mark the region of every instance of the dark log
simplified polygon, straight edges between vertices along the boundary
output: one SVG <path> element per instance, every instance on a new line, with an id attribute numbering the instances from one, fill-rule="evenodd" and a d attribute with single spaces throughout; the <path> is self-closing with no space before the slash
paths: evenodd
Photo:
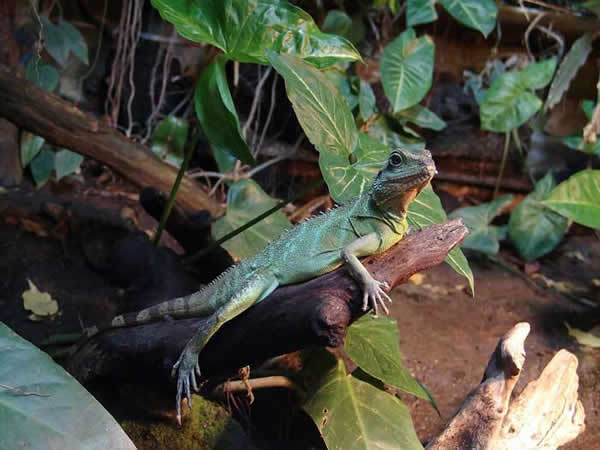
<path id="1" fill-rule="evenodd" d="M 153 186 L 164 192 L 170 192 L 178 170 L 161 161 L 144 145 L 133 142 L 117 131 L 55 95 L 18 76 L 6 66 L 0 65 L 0 116 L 44 138 L 55 145 L 68 148 L 104 163 L 123 176 L 142 187 Z M 177 202 L 183 207 L 192 211 L 207 210 L 215 216 L 219 211 L 219 206 L 193 181 L 184 177 L 177 194 Z"/>
<path id="2" fill-rule="evenodd" d="M 200 355 L 199 361 L 204 375 L 225 374 L 252 363 L 311 346 L 337 346 L 342 343 L 346 328 L 362 314 L 362 291 L 343 267 L 335 271 L 304 283 L 281 287 L 266 298 L 223 326 L 209 342 Z M 102 333 L 82 346 L 69 363 L 69 371 L 82 381 L 89 381 L 99 376 L 133 380 L 158 381 L 171 384 L 170 371 L 186 342 L 203 323 L 200 319 L 168 320 L 136 327 L 115 329 Z M 363 259 L 363 264 L 376 279 L 384 281 L 393 287 L 407 281 L 413 274 L 441 263 L 449 251 L 461 242 L 468 232 L 459 218 L 445 223 L 432 226 L 410 234 L 387 252 Z"/>

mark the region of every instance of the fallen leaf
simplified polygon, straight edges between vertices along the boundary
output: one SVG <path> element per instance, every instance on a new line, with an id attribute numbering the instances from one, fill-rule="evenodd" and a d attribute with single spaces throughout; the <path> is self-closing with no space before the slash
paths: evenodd
<path id="1" fill-rule="evenodd" d="M 47 237 L 48 233 L 45 228 L 41 223 L 26 218 L 22 218 L 21 223 L 23 227 L 26 231 L 31 232 L 35 234 L 40 237 Z"/>
<path id="2" fill-rule="evenodd" d="M 36 286 L 28 278 L 29 290 L 23 291 L 22 296 L 25 309 L 32 312 L 36 319 L 30 318 L 32 320 L 38 320 L 53 317 L 58 311 L 58 303 L 48 293 L 40 292 Z"/>
<path id="3" fill-rule="evenodd" d="M 422 284 L 425 278 L 425 275 L 421 273 L 416 273 L 410 277 L 409 281 L 418 286 Z"/>

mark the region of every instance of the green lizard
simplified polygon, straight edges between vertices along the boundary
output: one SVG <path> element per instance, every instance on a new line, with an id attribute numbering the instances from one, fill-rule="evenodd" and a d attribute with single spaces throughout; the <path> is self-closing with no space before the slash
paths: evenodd
<path id="1" fill-rule="evenodd" d="M 430 181 L 437 170 L 428 150 L 416 154 L 405 150 L 396 150 L 391 153 L 385 166 L 377 175 L 370 189 L 347 204 L 305 221 L 285 232 L 258 254 L 233 266 L 200 291 L 153 306 L 139 312 L 116 316 L 111 323 L 110 328 L 143 324 L 165 316 L 178 317 L 205 317 L 208 325 L 198 330 L 185 347 L 173 368 L 173 376 L 177 371 L 177 393 L 176 398 L 177 420 L 180 421 L 180 404 L 183 393 L 191 407 L 190 385 L 197 391 L 196 374 L 200 375 L 198 355 L 208 341 L 222 325 L 267 296 L 279 286 L 301 282 L 329 272 L 344 264 L 363 290 L 363 311 L 370 305 L 376 316 L 380 307 L 388 314 L 384 300 L 392 301 L 385 291 L 390 289 L 387 283 L 375 280 L 357 258 L 386 251 L 402 238 L 408 227 L 406 219 L 408 205 Z"/>

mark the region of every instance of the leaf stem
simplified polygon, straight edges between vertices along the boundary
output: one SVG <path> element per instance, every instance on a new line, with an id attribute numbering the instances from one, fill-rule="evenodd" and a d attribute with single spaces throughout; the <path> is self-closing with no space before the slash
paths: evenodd
<path id="1" fill-rule="evenodd" d="M 500 169 L 496 182 L 493 195 L 493 198 L 496 198 L 498 194 L 501 181 L 506 162 L 509 149 L 510 139 L 511 134 L 509 130 L 505 134 L 505 143 L 501 162 Z"/>
<path id="2" fill-rule="evenodd" d="M 199 128 L 195 127 L 193 130 L 192 135 L 188 143 L 188 147 L 185 152 L 184 159 L 180 167 L 163 212 L 155 235 L 153 241 L 154 245 L 157 246 L 160 240 L 160 238 L 172 209 L 175 202 L 176 194 L 179 188 L 181 182 L 186 171 L 197 144 L 199 136 Z"/>
<path id="3" fill-rule="evenodd" d="M 299 191 L 294 195 L 286 200 L 280 202 L 270 209 L 252 219 L 243 225 L 234 230 L 217 240 L 207 247 L 188 257 L 183 259 L 183 264 L 189 264 L 196 261 L 223 243 L 239 234 L 282 208 L 289 203 L 295 200 L 310 191 L 322 185 L 325 182 L 321 179 L 311 184 Z"/>

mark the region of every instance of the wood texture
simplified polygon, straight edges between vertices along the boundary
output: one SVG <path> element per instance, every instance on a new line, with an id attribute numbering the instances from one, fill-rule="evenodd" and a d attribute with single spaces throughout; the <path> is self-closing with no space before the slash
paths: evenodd
<path id="1" fill-rule="evenodd" d="M 55 95 L 47 92 L 28 81 L 19 77 L 6 66 L 0 65 L 0 116 L 44 138 L 55 145 L 65 147 L 102 162 L 126 178 L 142 187 L 152 186 L 164 192 L 170 192 L 178 170 L 155 157 L 144 145 L 132 141 L 117 131 Z M 177 202 L 183 207 L 191 211 L 207 210 L 215 216 L 219 211 L 218 205 L 192 180 L 184 177 L 177 195 Z"/>

